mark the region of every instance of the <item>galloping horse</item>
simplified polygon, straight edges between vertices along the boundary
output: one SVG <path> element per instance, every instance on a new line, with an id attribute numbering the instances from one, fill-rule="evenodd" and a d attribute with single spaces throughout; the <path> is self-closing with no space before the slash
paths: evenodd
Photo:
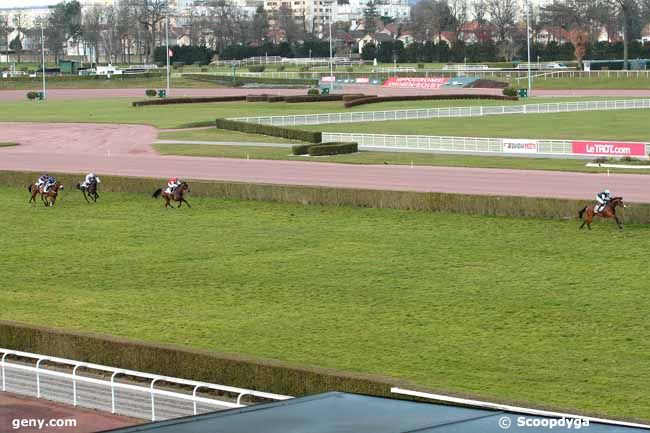
<path id="1" fill-rule="evenodd" d="M 44 186 L 39 187 L 35 184 L 28 185 L 28 191 L 30 192 L 31 196 L 29 203 L 34 202 L 35 204 L 36 195 L 40 194 L 42 201 L 45 206 L 53 206 L 55 202 L 59 192 L 59 191 L 64 189 L 64 185 L 57 181 L 57 182 L 50 187 L 47 192 L 44 192 Z"/>
<path id="2" fill-rule="evenodd" d="M 98 191 L 98 184 L 96 180 L 92 180 L 87 187 L 82 186 L 79 182 L 77 185 L 77 189 L 81 190 L 85 199 L 89 203 L 88 197 L 96 203 L 99 196 Z"/>
<path id="3" fill-rule="evenodd" d="M 619 205 L 625 208 L 626 206 L 623 201 L 623 197 L 614 197 L 607 203 L 601 212 L 597 212 L 594 206 L 588 206 L 579 211 L 579 219 L 582 219 L 586 211 L 585 219 L 580 228 L 581 230 L 586 224 L 590 231 L 591 229 L 591 222 L 595 216 L 599 216 L 605 219 L 612 218 L 615 220 L 619 229 L 624 229 L 616 213 L 616 209 Z"/>
<path id="4" fill-rule="evenodd" d="M 162 188 L 158 189 L 153 193 L 152 198 L 158 198 L 161 194 L 165 202 L 165 208 L 169 207 L 171 201 L 179 202 L 178 208 L 180 208 L 183 203 L 187 204 L 187 206 L 191 208 L 190 204 L 185 200 L 184 195 L 189 192 L 189 186 L 186 182 L 182 182 L 171 194 L 166 192 Z"/>

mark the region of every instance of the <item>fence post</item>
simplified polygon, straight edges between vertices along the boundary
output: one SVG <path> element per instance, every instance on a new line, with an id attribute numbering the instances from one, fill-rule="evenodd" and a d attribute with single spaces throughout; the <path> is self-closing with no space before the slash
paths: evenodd
<path id="1" fill-rule="evenodd" d="M 153 379 L 150 385 L 151 401 L 151 409 L 152 421 L 155 421 L 155 406 L 154 389 L 154 385 L 157 380 L 159 380 L 160 379 L 156 378 L 154 379 Z"/>
<path id="2" fill-rule="evenodd" d="M 76 373 L 77 367 L 78 369 L 80 365 L 78 363 L 73 369 L 73 406 L 77 407 L 77 394 L 76 377 Z"/>
<path id="3" fill-rule="evenodd" d="M 0 367 L 2 371 L 2 391 L 5 392 L 6 390 L 6 380 L 5 363 L 5 359 L 8 354 L 9 353 L 4 353 L 0 361 Z"/>
<path id="4" fill-rule="evenodd" d="M 119 371 L 115 371 L 111 376 L 111 381 L 110 379 L 111 387 L 111 413 L 115 414 L 115 392 L 114 379 L 116 375 L 120 373 Z"/>
<path id="5" fill-rule="evenodd" d="M 40 375 L 39 371 L 40 367 L 40 363 L 45 359 L 43 358 L 41 358 L 37 361 L 36 366 L 36 372 L 37 392 L 37 398 L 40 398 L 41 393 L 40 392 Z"/>

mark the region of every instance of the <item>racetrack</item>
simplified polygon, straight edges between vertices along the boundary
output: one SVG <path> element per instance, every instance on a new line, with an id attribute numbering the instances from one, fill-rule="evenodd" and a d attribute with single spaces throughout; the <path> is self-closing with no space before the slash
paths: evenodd
<path id="1" fill-rule="evenodd" d="M 496 169 L 377 165 L 353 165 L 316 162 L 248 160 L 157 155 L 150 145 L 156 139 L 157 129 L 142 125 L 6 123 L 0 127 L 0 141 L 16 141 L 21 146 L 0 148 L 0 170 L 19 170 L 81 173 L 91 171 L 101 174 L 154 177 L 167 177 L 173 175 L 188 179 L 194 179 L 372 189 L 473 194 L 563 198 L 592 200 L 597 191 L 606 187 L 630 201 L 650 203 L 650 177 L 645 175 L 619 174 L 609 176 L 598 174 Z"/>

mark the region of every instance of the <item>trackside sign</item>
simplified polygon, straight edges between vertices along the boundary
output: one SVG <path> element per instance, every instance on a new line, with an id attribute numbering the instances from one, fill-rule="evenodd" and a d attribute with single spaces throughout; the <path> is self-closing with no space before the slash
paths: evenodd
<path id="1" fill-rule="evenodd" d="M 436 89 L 441 87 L 449 82 L 449 78 L 441 78 L 443 77 L 435 78 L 413 77 L 391 77 L 385 81 L 383 85 L 384 87 L 407 88 Z"/>
<path id="2" fill-rule="evenodd" d="M 597 141 L 574 141 L 572 144 L 572 154 L 589 155 L 620 156 L 646 156 L 646 147 L 644 143 L 617 142 Z"/>
<path id="3" fill-rule="evenodd" d="M 512 139 L 504 139 L 503 142 L 503 151 L 506 153 L 538 153 L 538 148 L 537 141 L 532 140 Z"/>

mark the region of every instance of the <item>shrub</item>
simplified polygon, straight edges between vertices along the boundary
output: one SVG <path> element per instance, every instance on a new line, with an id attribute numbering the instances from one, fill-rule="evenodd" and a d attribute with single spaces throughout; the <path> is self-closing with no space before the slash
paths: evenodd
<path id="1" fill-rule="evenodd" d="M 29 91 L 26 96 L 30 100 L 35 100 L 37 97 L 37 92 L 31 91 Z"/>
<path id="2" fill-rule="evenodd" d="M 509 87 L 504 88 L 502 92 L 504 96 L 511 97 L 517 97 L 518 95 L 517 89 L 516 89 L 513 87 L 509 86 Z"/>
<path id="3" fill-rule="evenodd" d="M 426 66 L 422 63 L 418 63 L 417 66 L 418 69 L 424 69 L 424 66 Z"/>
<path id="4" fill-rule="evenodd" d="M 342 100 L 345 102 L 363 98 L 375 98 L 378 96 L 376 95 L 354 94 L 344 94 Z"/>
<path id="5" fill-rule="evenodd" d="M 155 97 L 157 95 L 157 91 L 154 89 L 149 89 L 145 90 L 145 95 L 148 97 Z M 134 106 L 136 106 L 135 104 Z"/>
<path id="6" fill-rule="evenodd" d="M 224 96 L 222 97 L 193 97 L 171 98 L 158 99 L 154 100 L 138 101 L 133 102 L 132 106 L 136 107 L 140 106 L 159 105 L 182 104 L 200 103 L 223 102 L 243 101 L 247 98 L 244 96 Z M 154 93 L 154 97 L 156 94 L 156 90 L 152 90 Z"/>
<path id="7" fill-rule="evenodd" d="M 310 88 L 307 93 L 307 95 L 311 95 L 312 96 L 321 94 L 318 88 Z"/>
<path id="8" fill-rule="evenodd" d="M 286 67 L 284 65 L 281 65 L 277 66 L 276 70 L 279 72 L 280 72 L 284 71 Z"/>
<path id="9" fill-rule="evenodd" d="M 375 103 L 401 101 L 430 100 L 460 100 L 465 99 L 488 100 L 505 100 L 510 101 L 519 100 L 516 96 L 514 97 L 495 95 L 461 94 L 455 95 L 418 95 L 396 96 L 374 97 L 368 97 L 351 100 L 344 103 L 345 108 L 349 108 L 355 106 Z"/>
<path id="10" fill-rule="evenodd" d="M 312 143 L 320 143 L 322 140 L 322 132 L 308 131 L 265 125 L 222 119 L 216 119 L 216 127 L 221 129 L 238 131 L 246 133 L 272 136 Z"/>
<path id="11" fill-rule="evenodd" d="M 208 72 L 208 68 L 206 67 L 201 67 L 200 70 L 200 72 L 204 72 L 202 73 Z"/>
<path id="12" fill-rule="evenodd" d="M 285 99 L 285 97 L 280 95 L 269 95 L 267 99 L 267 102 L 271 103 L 276 102 L 283 102 Z"/>
<path id="13" fill-rule="evenodd" d="M 314 145 L 312 144 L 304 144 L 299 145 L 296 145 L 292 146 L 292 154 L 295 155 L 305 155 L 309 154 L 309 148 Z"/>
<path id="14" fill-rule="evenodd" d="M 350 73 L 354 72 L 354 68 L 351 66 L 350 66 L 346 68 L 346 71 Z"/>
<path id="15" fill-rule="evenodd" d="M 308 72 L 310 71 L 310 67 L 308 66 L 302 66 L 297 70 L 300 72 Z"/>
<path id="16" fill-rule="evenodd" d="M 181 68 L 185 66 L 185 62 L 180 61 L 176 61 L 172 63 L 172 67 L 175 69 L 177 69 Z"/>
<path id="17" fill-rule="evenodd" d="M 247 95 L 246 98 L 246 102 L 266 102 L 268 99 L 268 95 L 264 94 L 260 95 Z"/>
<path id="18" fill-rule="evenodd" d="M 330 155 L 345 154 L 354 153 L 358 152 L 358 147 L 357 143 L 323 143 L 321 144 L 309 146 L 308 150 L 309 156 L 321 156 Z"/>
<path id="19" fill-rule="evenodd" d="M 254 66 L 250 66 L 247 68 L 249 72 L 258 73 L 264 72 L 265 70 L 265 66 L 259 65 L 252 65 Z"/>

